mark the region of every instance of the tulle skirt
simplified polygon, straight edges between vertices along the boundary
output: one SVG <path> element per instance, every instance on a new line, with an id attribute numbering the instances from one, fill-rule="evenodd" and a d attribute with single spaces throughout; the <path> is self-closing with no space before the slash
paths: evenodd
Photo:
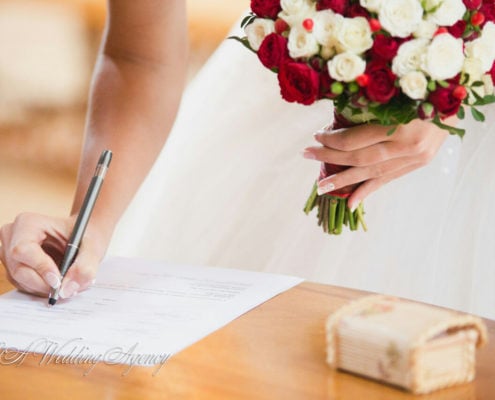
<path id="1" fill-rule="evenodd" d="M 345 232 L 340 236 L 326 236 L 317 225 L 315 215 L 306 216 L 302 209 L 319 170 L 319 163 L 303 159 L 301 151 L 314 143 L 312 133 L 332 121 L 332 102 L 322 101 L 310 107 L 287 103 L 281 99 L 276 76 L 261 66 L 256 56 L 234 41 L 225 41 L 186 90 L 176 123 L 158 160 L 120 222 L 109 253 L 166 260 L 171 262 L 219 266 L 297 275 L 309 280 L 401 296 L 470 312 L 495 319 L 495 174 L 495 108 L 485 107 L 486 123 L 476 123 L 468 118 L 461 123 L 467 130 L 465 138 L 449 137 L 433 161 L 428 165 L 386 185 L 364 201 L 369 232 Z"/>

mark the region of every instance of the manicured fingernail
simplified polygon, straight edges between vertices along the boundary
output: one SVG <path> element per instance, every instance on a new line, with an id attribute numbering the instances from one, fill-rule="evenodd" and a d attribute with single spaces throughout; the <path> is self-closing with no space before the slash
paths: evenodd
<path id="1" fill-rule="evenodd" d="M 326 193 L 328 193 L 334 190 L 335 189 L 335 185 L 333 183 L 329 183 L 321 186 L 318 186 L 317 191 L 318 195 L 322 195 Z"/>
<path id="2" fill-rule="evenodd" d="M 61 282 L 60 278 L 54 273 L 52 272 L 47 272 L 44 276 L 45 281 L 54 289 L 58 288 L 60 286 Z"/>
<path id="3" fill-rule="evenodd" d="M 321 128 L 316 131 L 316 134 L 323 134 L 328 132 L 330 128 L 330 126 L 325 126 Z"/>
<path id="4" fill-rule="evenodd" d="M 95 285 L 96 281 L 96 279 L 94 279 L 91 281 L 91 285 Z"/>
<path id="5" fill-rule="evenodd" d="M 61 298 L 67 299 L 76 295 L 80 286 L 77 282 L 70 280 L 65 282 L 64 283 L 59 294 Z"/>
<path id="6" fill-rule="evenodd" d="M 320 195 L 333 191 L 335 188 L 335 183 L 334 185 L 333 178 L 334 178 L 336 174 L 333 174 L 319 181 L 318 184 L 317 191 L 318 195 Z"/>
<path id="7" fill-rule="evenodd" d="M 316 158 L 315 154 L 307 150 L 306 149 L 303 153 L 303 157 L 307 159 L 315 160 Z"/>

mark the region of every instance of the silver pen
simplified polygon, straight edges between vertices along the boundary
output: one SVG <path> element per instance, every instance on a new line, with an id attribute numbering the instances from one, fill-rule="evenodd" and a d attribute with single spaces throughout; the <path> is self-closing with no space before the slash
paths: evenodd
<path id="1" fill-rule="evenodd" d="M 98 196 L 112 158 L 112 152 L 109 150 L 104 150 L 101 155 L 97 164 L 96 169 L 89 186 L 78 215 L 71 235 L 65 249 L 64 256 L 59 267 L 60 273 L 63 279 L 76 257 L 85 231 Z M 51 291 L 48 302 L 49 306 L 54 306 L 59 297 L 60 286 L 56 289 Z"/>

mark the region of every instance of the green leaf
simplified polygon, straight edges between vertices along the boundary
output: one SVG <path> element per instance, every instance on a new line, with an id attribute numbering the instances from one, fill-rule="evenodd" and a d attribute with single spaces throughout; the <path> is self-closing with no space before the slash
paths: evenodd
<path id="1" fill-rule="evenodd" d="M 457 116 L 459 119 L 463 120 L 465 117 L 465 112 L 464 107 L 461 106 L 458 111 Z"/>
<path id="2" fill-rule="evenodd" d="M 247 37 L 240 38 L 240 37 L 235 36 L 231 36 L 226 39 L 229 39 L 235 40 L 237 41 L 244 45 L 245 47 L 254 53 L 257 54 L 255 50 L 252 49 L 247 38 Z"/>
<path id="3" fill-rule="evenodd" d="M 493 103 L 495 102 L 495 95 L 487 95 L 483 97 L 478 96 L 478 100 L 471 104 L 474 106 L 481 106 Z"/>
<path id="4" fill-rule="evenodd" d="M 485 117 L 483 113 L 480 112 L 480 111 L 473 107 L 471 107 L 471 111 L 473 118 L 477 121 L 481 122 L 485 121 Z"/>
<path id="5" fill-rule="evenodd" d="M 483 101 L 483 98 L 474 90 L 470 90 L 470 93 L 476 98 L 477 102 L 479 101 Z"/>
<path id="6" fill-rule="evenodd" d="M 449 87 L 449 83 L 443 80 L 440 80 L 436 82 L 440 85 L 440 86 L 444 88 L 448 88 Z"/>
<path id="7" fill-rule="evenodd" d="M 484 83 L 481 81 L 476 81 L 472 83 L 471 86 L 473 87 L 477 87 L 484 86 Z"/>
<path id="8" fill-rule="evenodd" d="M 433 123 L 440 128 L 443 129 L 447 130 L 450 134 L 455 135 L 457 135 L 462 138 L 465 134 L 465 130 L 460 128 L 452 127 L 454 126 L 447 125 L 441 122 L 441 121 L 437 114 L 433 119 L 432 122 Z"/>
<path id="9" fill-rule="evenodd" d="M 245 27 L 253 22 L 256 18 L 256 16 L 252 13 L 248 15 L 241 21 L 241 28 L 245 28 Z"/>

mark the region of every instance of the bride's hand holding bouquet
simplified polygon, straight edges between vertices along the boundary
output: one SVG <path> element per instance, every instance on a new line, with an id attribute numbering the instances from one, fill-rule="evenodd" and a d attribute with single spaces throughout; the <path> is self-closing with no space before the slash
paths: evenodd
<path id="1" fill-rule="evenodd" d="M 361 200 L 369 193 L 388 181 L 420 166 L 435 153 L 445 137 L 440 130 L 462 136 L 464 131 L 451 125 L 446 119 L 455 115 L 462 119 L 468 107 L 474 118 L 481 121 L 485 118 L 478 107 L 495 101 L 492 82 L 495 75 L 495 4 L 491 0 L 251 0 L 252 13 L 242 23 L 247 37 L 237 39 L 257 54 L 263 65 L 277 73 L 282 97 L 288 101 L 309 105 L 320 99 L 330 99 L 334 104 L 333 132 L 341 128 L 349 128 L 344 132 L 330 134 L 322 132 L 315 136 L 323 147 L 305 149 L 306 157 L 323 161 L 319 178 L 305 206 L 306 213 L 318 207 L 318 220 L 325 232 L 339 234 L 344 224 L 355 230 L 361 224 L 365 230 Z"/>
<path id="2" fill-rule="evenodd" d="M 335 132 L 330 128 L 319 131 L 313 136 L 322 146 L 316 146 L 305 149 L 304 158 L 317 160 L 328 165 L 336 165 L 349 167 L 337 173 L 321 179 L 318 183 L 317 191 L 321 194 L 340 191 L 344 188 L 355 187 L 347 200 L 348 207 L 353 211 L 370 194 L 385 184 L 429 163 L 436 154 L 446 137 L 448 133 L 432 124 L 422 120 L 415 120 L 406 125 L 401 125 L 395 134 L 386 136 L 388 127 L 372 124 L 360 125 Z"/>

